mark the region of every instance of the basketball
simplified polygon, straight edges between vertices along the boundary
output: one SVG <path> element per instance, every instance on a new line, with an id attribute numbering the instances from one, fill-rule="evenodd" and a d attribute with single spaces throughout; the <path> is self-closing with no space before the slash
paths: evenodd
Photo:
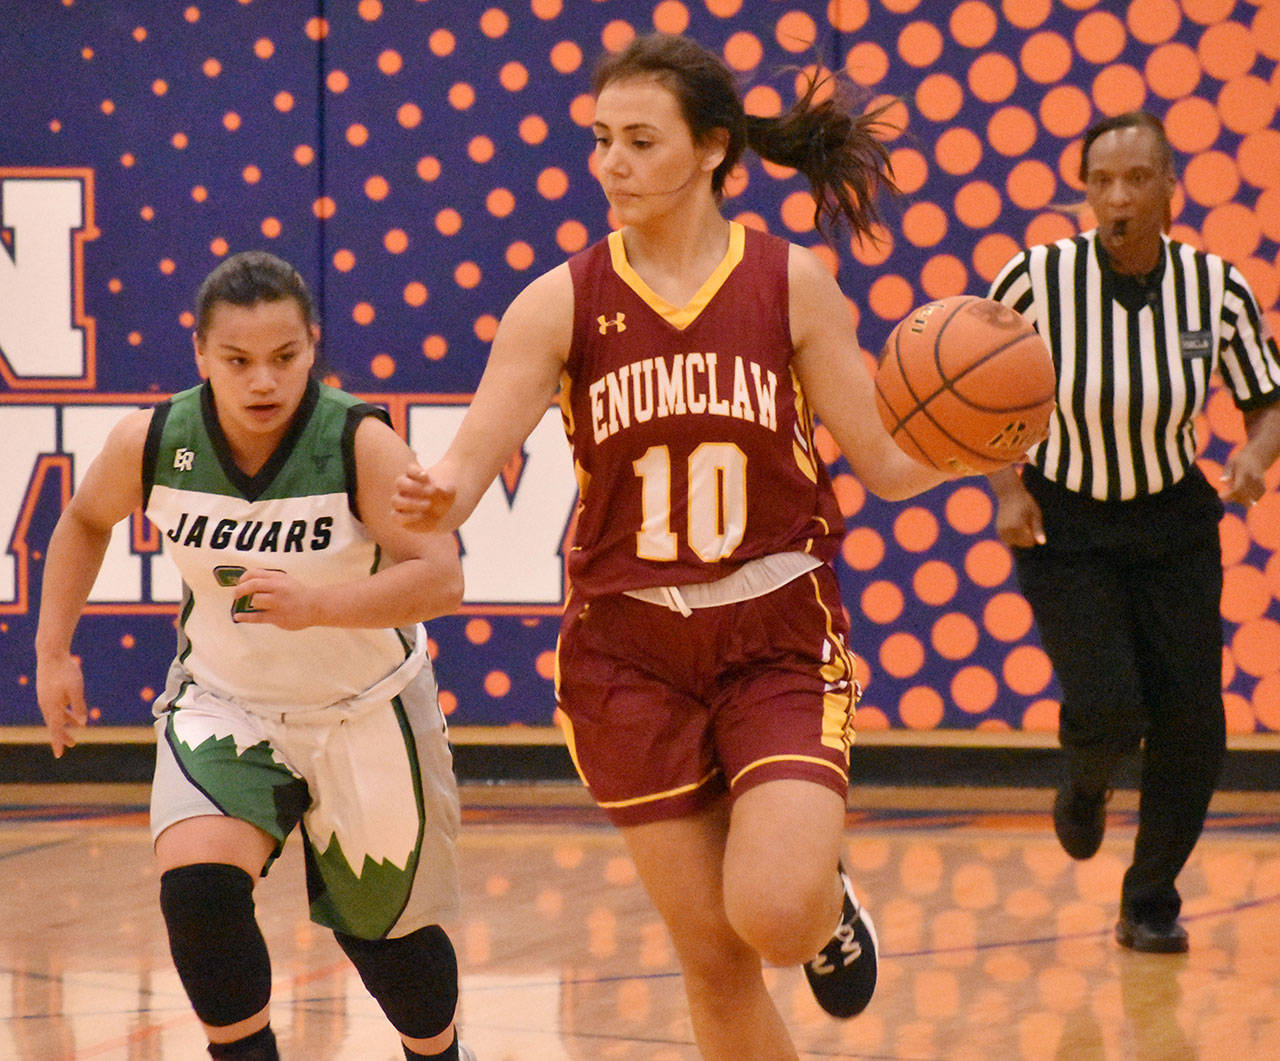
<path id="1" fill-rule="evenodd" d="M 941 298 L 919 306 L 894 327 L 883 347 L 875 377 L 876 404 L 883 424 L 904 453 L 926 465 L 962 475 L 994 471 L 1019 459 L 1025 451 L 1045 437 L 1055 404 L 1056 375 L 1049 351 L 1037 332 L 1020 314 L 998 302 L 969 294 Z"/>

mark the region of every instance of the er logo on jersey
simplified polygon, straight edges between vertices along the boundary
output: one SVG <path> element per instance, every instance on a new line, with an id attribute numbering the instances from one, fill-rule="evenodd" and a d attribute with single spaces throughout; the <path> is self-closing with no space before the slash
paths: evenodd
<path id="1" fill-rule="evenodd" d="M 619 311 L 613 320 L 609 320 L 606 316 L 602 314 L 598 316 L 599 332 L 602 335 L 607 335 L 609 326 L 616 326 L 619 333 L 626 331 L 625 318 L 625 314 Z"/>
<path id="2" fill-rule="evenodd" d="M 175 451 L 174 461 L 173 466 L 175 470 L 186 472 L 191 471 L 193 467 L 195 452 L 186 448 L 180 448 Z"/>

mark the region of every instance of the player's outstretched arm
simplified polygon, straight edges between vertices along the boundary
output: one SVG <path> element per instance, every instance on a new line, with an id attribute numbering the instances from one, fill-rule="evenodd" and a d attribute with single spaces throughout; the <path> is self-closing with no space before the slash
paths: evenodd
<path id="1" fill-rule="evenodd" d="M 454 530 L 466 520 L 486 489 L 540 421 L 559 388 L 573 333 L 573 287 L 567 263 L 537 278 L 512 302 L 499 325 L 482 378 L 462 424 L 443 458 L 429 469 L 414 468 L 397 480 L 392 506 L 406 525 L 419 529 Z"/>
<path id="2" fill-rule="evenodd" d="M 251 569 L 240 578 L 237 587 L 252 598 L 253 610 L 237 614 L 236 622 L 267 623 L 292 630 L 313 626 L 352 628 L 400 627 L 453 612 L 462 603 L 463 577 L 456 540 L 451 533 L 416 531 L 406 526 L 391 508 L 393 485 L 414 458 L 411 449 L 395 431 L 374 416 L 361 421 L 354 439 L 357 483 L 356 512 L 390 564 L 374 573 L 340 585 L 306 585 L 282 571 Z"/>
<path id="3" fill-rule="evenodd" d="M 818 419 L 831 434 L 859 480 L 876 495 L 891 500 L 907 499 L 951 477 L 907 457 L 885 430 L 876 409 L 872 379 L 864 364 L 851 312 L 841 290 L 819 258 L 808 250 L 792 245 L 789 263 L 790 309 L 792 337 L 795 348 L 794 367 L 804 393 Z"/>
<path id="4" fill-rule="evenodd" d="M 142 451 L 152 412 L 144 410 L 126 416 L 113 430 L 56 524 L 46 552 L 35 646 L 37 658 L 36 694 L 55 758 L 75 744 L 73 729 L 87 722 L 87 709 L 79 660 L 72 655 L 72 639 L 87 598 L 100 569 L 113 527 L 142 504 Z"/>

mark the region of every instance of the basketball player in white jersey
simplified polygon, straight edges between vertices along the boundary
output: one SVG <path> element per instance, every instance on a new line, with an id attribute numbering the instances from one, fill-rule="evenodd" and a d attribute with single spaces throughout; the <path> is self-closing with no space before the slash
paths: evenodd
<path id="1" fill-rule="evenodd" d="M 150 817 L 161 878 L 160 899 L 174 962 L 215 1057 L 270 1060 L 278 1056 L 269 1016 L 271 969 L 251 894 L 295 826 L 302 825 L 312 920 L 330 928 L 401 1037 L 406 1058 L 468 1059 L 456 1036 L 457 964 L 443 921 L 456 911 L 458 797 L 422 621 L 453 611 L 461 601 L 462 578 L 456 543 L 450 534 L 413 532 L 393 517 L 388 498 L 412 454 L 379 410 L 312 378 L 318 332 L 310 294 L 293 266 L 267 253 L 249 252 L 226 259 L 205 279 L 196 302 L 195 360 L 204 382 L 118 424 L 65 509 L 48 544 L 37 638 L 37 694 L 56 757 L 75 744 L 73 729 L 86 722 L 86 696 L 72 638 L 115 524 L 143 508 L 183 576 L 177 653 L 154 709 L 158 744 Z"/>

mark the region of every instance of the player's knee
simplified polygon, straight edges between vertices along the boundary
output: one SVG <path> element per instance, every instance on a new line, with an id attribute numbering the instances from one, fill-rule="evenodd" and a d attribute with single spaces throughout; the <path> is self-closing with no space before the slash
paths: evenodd
<path id="1" fill-rule="evenodd" d="M 367 941 L 336 931 L 335 937 L 356 968 L 364 984 L 398 1032 L 410 1038 L 429 1039 L 443 1032 L 454 1018 L 458 995 L 458 972 L 455 952 L 449 937 L 439 925 L 430 925 L 402 937 Z"/>
<path id="2" fill-rule="evenodd" d="M 271 982 L 270 963 L 265 943 L 255 918 L 251 876 L 239 867 L 220 863 L 202 863 L 169 869 L 161 877 L 160 903 L 169 936 L 170 950 L 179 977 L 199 1019 L 208 1026 L 221 1027 L 241 1022 L 260 1012 L 269 1003 Z"/>
<path id="3" fill-rule="evenodd" d="M 736 900 L 726 894 L 726 912 L 735 931 L 768 963 L 778 965 L 798 964 L 811 958 L 829 939 L 838 919 L 838 907 L 832 908 L 829 889 L 808 895 L 793 890 L 774 889 L 767 891 L 741 895 Z"/>

